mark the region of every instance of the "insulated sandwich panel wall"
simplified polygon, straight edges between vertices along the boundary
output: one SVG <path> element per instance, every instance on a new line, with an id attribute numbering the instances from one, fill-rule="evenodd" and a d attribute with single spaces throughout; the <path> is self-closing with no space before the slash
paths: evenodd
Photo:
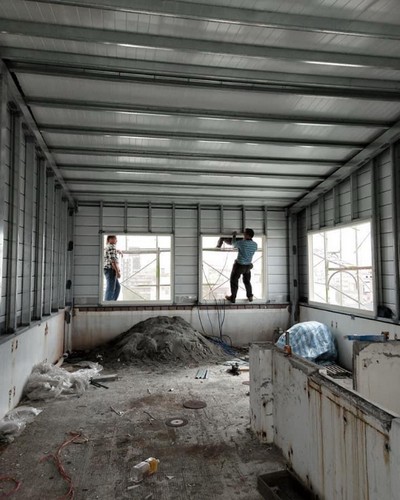
<path id="1" fill-rule="evenodd" d="M 393 221 L 395 216 L 393 202 L 393 196 L 394 182 L 392 178 L 392 158 L 388 149 L 355 172 L 353 180 L 346 178 L 333 189 L 323 195 L 323 203 L 325 227 L 333 227 L 359 220 L 377 220 L 377 230 L 373 248 L 378 258 L 378 269 L 375 269 L 375 276 L 379 275 L 380 286 L 378 292 L 377 305 L 388 306 L 395 315 L 396 301 L 396 281 L 395 276 L 396 270 L 394 250 L 394 240 Z M 308 297 L 308 268 L 307 235 L 309 230 L 319 230 L 314 203 L 298 215 L 298 257 L 300 288 L 300 297 L 305 301 Z"/>
<path id="2" fill-rule="evenodd" d="M 267 233 L 265 243 L 266 247 L 265 272 L 267 287 L 267 301 L 280 302 L 286 300 L 288 293 L 287 242 L 287 228 L 286 213 L 282 211 L 265 210 L 264 207 L 245 209 L 241 207 L 204 207 L 196 205 L 172 205 L 163 207 L 148 205 L 137 205 L 132 200 L 119 206 L 96 204 L 92 206 L 80 206 L 75 216 L 74 237 L 74 289 L 75 305 L 90 305 L 97 304 L 99 300 L 99 289 L 101 282 L 101 249 L 102 245 L 101 234 L 123 234 L 125 227 L 128 232 L 140 234 L 173 234 L 173 282 L 174 295 L 171 301 L 179 303 L 182 297 L 197 298 L 199 283 L 199 251 L 201 234 L 213 235 L 217 238 L 221 233 L 230 234 L 233 230 L 241 231 L 243 224 L 254 229 L 257 236 L 263 236 L 266 227 Z"/>

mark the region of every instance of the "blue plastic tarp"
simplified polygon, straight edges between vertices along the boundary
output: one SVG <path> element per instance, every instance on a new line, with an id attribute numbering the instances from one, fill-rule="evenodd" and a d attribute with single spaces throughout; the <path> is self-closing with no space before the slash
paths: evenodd
<path id="1" fill-rule="evenodd" d="M 288 330 L 289 336 L 289 343 L 291 347 L 292 353 L 302 357 L 308 360 L 317 362 L 322 361 L 330 361 L 335 362 L 337 357 L 337 351 L 333 337 L 328 326 L 322 323 L 315 321 L 297 323 Z M 286 345 L 285 333 L 281 335 L 275 345 L 282 348 Z"/>

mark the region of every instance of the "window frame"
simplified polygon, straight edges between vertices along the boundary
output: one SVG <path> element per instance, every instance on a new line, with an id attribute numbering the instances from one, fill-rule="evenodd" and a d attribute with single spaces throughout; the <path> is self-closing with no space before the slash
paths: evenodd
<path id="1" fill-rule="evenodd" d="M 374 233 L 373 229 L 374 227 L 372 219 L 368 218 L 369 219 L 360 219 L 347 223 L 340 224 L 333 226 L 320 228 L 316 230 L 307 231 L 307 251 L 308 273 L 308 294 L 309 298 L 308 303 L 314 307 L 324 309 L 328 309 L 334 311 L 360 315 L 368 317 L 373 317 L 376 315 L 377 305 L 376 271 Z M 327 301 L 326 302 L 318 301 L 311 297 L 314 295 L 313 286 L 314 288 L 313 269 L 313 250 L 311 242 L 312 237 L 317 234 L 326 233 L 332 231 L 340 230 L 360 225 L 370 223 L 371 260 L 371 268 L 372 282 L 371 287 L 373 296 L 371 309 L 359 308 L 337 304 L 333 304 Z M 358 266 L 361 268 L 366 266 Z"/>
<path id="2" fill-rule="evenodd" d="M 204 299 L 203 294 L 204 275 L 203 270 L 203 238 L 211 238 L 215 240 L 215 246 L 219 237 L 232 238 L 232 234 L 208 233 L 209 232 L 200 234 L 199 243 L 199 250 L 198 254 L 199 262 L 199 269 L 198 300 L 199 304 L 209 305 L 214 304 L 219 300 L 224 300 L 224 296 L 220 299 Z M 262 244 L 261 251 L 259 247 L 254 257 L 256 257 L 257 253 L 261 253 L 261 286 L 262 292 L 261 297 L 256 297 L 254 303 L 262 303 L 266 301 L 267 288 L 266 263 L 266 255 L 267 251 L 266 244 L 266 236 L 263 234 L 255 236 L 255 240 L 261 239 Z M 226 282 L 229 284 L 229 278 L 232 268 L 232 264 L 228 270 L 228 278 Z M 239 284 L 239 291 L 243 286 L 242 279 L 240 277 Z M 238 233 L 238 238 L 242 238 L 242 233 Z M 232 253 L 238 253 L 233 248 L 232 246 Z M 239 305 L 242 297 L 238 297 Z M 227 293 L 230 294 L 230 287 Z M 253 278 L 252 279 L 252 285 L 254 285 Z"/>
<path id="3" fill-rule="evenodd" d="M 100 235 L 100 247 L 101 249 L 99 263 L 100 271 L 99 301 L 102 306 L 130 305 L 169 305 L 173 304 L 174 292 L 174 233 L 142 233 L 130 232 L 122 233 L 114 231 L 103 231 Z M 104 300 L 105 281 L 104 272 L 104 251 L 106 243 L 106 237 L 111 234 L 115 234 L 118 239 L 123 237 L 132 236 L 140 238 L 147 237 L 170 237 L 170 246 L 169 250 L 170 256 L 170 276 L 169 285 L 164 285 L 158 282 L 155 286 L 158 288 L 158 296 L 162 286 L 170 286 L 170 298 L 166 300 L 160 299 L 150 300 L 152 299 L 140 300 L 126 300 L 108 301 Z M 148 253 L 150 249 L 143 249 L 134 255 L 138 255 Z M 153 253 L 157 253 L 156 247 Z M 119 249 L 117 244 L 117 249 Z M 121 279 L 120 281 L 122 287 Z"/>

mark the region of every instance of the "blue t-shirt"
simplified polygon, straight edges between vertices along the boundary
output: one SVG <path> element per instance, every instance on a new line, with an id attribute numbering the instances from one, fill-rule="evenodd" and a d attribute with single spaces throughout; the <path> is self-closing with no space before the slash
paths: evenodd
<path id="1" fill-rule="evenodd" d="M 238 249 L 238 253 L 237 262 L 242 265 L 247 265 L 251 264 L 253 256 L 257 249 L 258 248 L 257 243 L 252 240 L 247 240 L 245 239 L 237 241 L 233 237 L 232 246 Z"/>

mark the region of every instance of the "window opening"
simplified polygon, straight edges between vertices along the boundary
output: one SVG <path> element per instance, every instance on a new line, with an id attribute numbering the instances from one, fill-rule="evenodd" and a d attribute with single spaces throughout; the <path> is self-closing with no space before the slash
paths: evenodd
<path id="1" fill-rule="evenodd" d="M 373 311 L 374 307 L 371 222 L 365 222 L 309 234 L 308 238 L 309 248 L 309 259 L 310 301 L 361 310 Z"/>
<path id="2" fill-rule="evenodd" d="M 220 236 L 202 236 L 201 241 L 201 295 L 200 300 L 206 302 L 223 300 L 226 295 L 230 295 L 230 276 L 233 264 L 237 256 L 237 250 L 228 243 L 231 241 L 232 236 Z M 257 243 L 258 248 L 252 260 L 253 268 L 251 271 L 251 281 L 254 299 L 264 299 L 264 289 L 263 238 L 254 236 L 253 240 Z M 246 293 L 242 278 L 239 279 L 239 289 L 237 299 L 246 299 Z M 238 233 L 237 240 L 244 239 Z"/>
<path id="3" fill-rule="evenodd" d="M 141 235 L 117 234 L 116 248 L 123 254 L 118 256 L 121 275 L 119 279 L 120 291 L 117 301 L 143 302 L 162 301 L 171 301 L 171 271 L 172 267 L 171 250 L 172 237 L 168 235 Z M 107 242 L 107 235 L 103 236 L 103 255 Z M 105 295 L 106 281 L 103 275 L 103 299 Z"/>

